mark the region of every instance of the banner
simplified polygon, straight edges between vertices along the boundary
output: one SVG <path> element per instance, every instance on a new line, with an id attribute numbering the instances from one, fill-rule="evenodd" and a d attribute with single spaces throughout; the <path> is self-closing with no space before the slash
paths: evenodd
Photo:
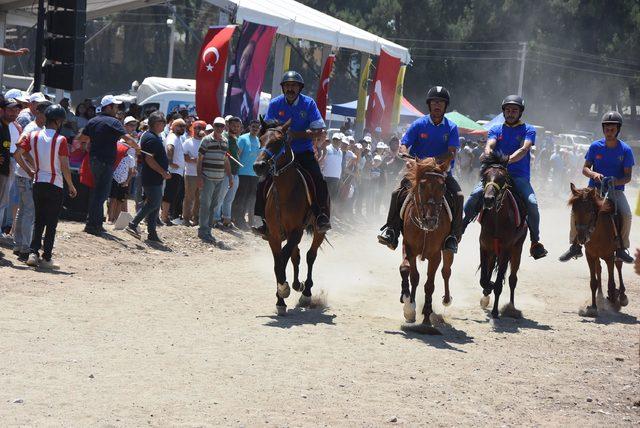
<path id="1" fill-rule="evenodd" d="M 242 31 L 235 52 L 235 60 L 231 67 L 227 81 L 227 90 L 225 106 L 225 115 L 231 115 L 239 117 L 245 126 L 253 119 L 257 118 L 263 81 L 265 76 L 267 61 L 275 33 L 278 28 L 244 21 Z"/>
<path id="2" fill-rule="evenodd" d="M 366 63 L 360 74 L 356 115 L 355 125 L 361 129 L 364 127 L 365 113 L 367 101 L 367 85 L 369 76 L 369 72 L 372 62 L 371 58 L 367 58 Z"/>
<path id="3" fill-rule="evenodd" d="M 328 56 L 323 68 L 322 74 L 321 74 L 316 97 L 316 103 L 321 115 L 323 119 L 326 119 L 326 114 L 328 94 L 329 83 L 332 70 L 335 59 L 335 55 L 332 54 Z"/>
<path id="4" fill-rule="evenodd" d="M 221 116 L 221 112 L 219 107 L 220 103 L 217 95 L 219 86 L 225 72 L 228 53 L 228 45 L 236 26 L 230 25 L 222 27 L 210 27 L 206 35 L 202 47 L 198 56 L 198 60 L 196 72 L 196 110 L 199 117 L 208 123 L 212 123 L 215 117 Z"/>
<path id="5" fill-rule="evenodd" d="M 400 59 L 387 54 L 382 48 L 377 66 L 375 76 L 369 89 L 369 97 L 367 111 L 366 125 L 370 130 L 378 127 L 382 127 L 382 134 L 386 136 L 390 133 L 393 105 L 398 74 L 400 66 Z"/>
<path id="6" fill-rule="evenodd" d="M 400 114 L 402 102 L 403 94 L 403 86 L 404 78 L 406 70 L 406 65 L 402 65 L 399 71 L 396 84 L 395 96 L 393 106 L 392 118 L 391 125 L 391 131 L 394 132 L 396 131 L 400 120 Z"/>

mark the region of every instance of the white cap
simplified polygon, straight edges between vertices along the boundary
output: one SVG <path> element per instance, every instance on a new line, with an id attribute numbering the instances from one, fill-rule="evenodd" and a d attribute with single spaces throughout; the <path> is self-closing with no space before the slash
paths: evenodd
<path id="1" fill-rule="evenodd" d="M 213 131 L 214 128 L 213 127 L 211 124 L 207 124 L 205 128 L 205 131 Z"/>
<path id="2" fill-rule="evenodd" d="M 29 102 L 38 102 L 38 103 L 47 101 L 47 98 L 40 92 L 36 92 L 29 97 Z"/>
<path id="3" fill-rule="evenodd" d="M 105 107 L 109 105 L 113 104 L 117 105 L 122 104 L 122 101 L 117 100 L 113 95 L 105 95 L 102 99 L 100 105 L 100 107 Z"/>
<path id="4" fill-rule="evenodd" d="M 371 144 L 367 144 L 366 149 L 370 151 L 371 151 Z"/>
<path id="5" fill-rule="evenodd" d="M 219 124 L 226 125 L 225 119 L 221 117 L 216 117 L 213 123 L 215 126 L 215 124 Z M 229 117 L 233 117 L 231 116 L 229 115 Z"/>
<path id="6" fill-rule="evenodd" d="M 381 141 L 377 143 L 376 148 L 377 149 L 386 149 L 387 147 L 387 145 L 383 142 Z"/>
<path id="7" fill-rule="evenodd" d="M 334 132 L 336 133 L 333 133 L 331 138 L 333 139 L 337 139 L 342 140 L 343 136 L 343 134 L 339 132 Z"/>
<path id="8" fill-rule="evenodd" d="M 233 118 L 233 115 L 230 114 L 224 117 L 224 121 L 226 122 Z"/>
<path id="9" fill-rule="evenodd" d="M 362 144 L 358 143 L 356 143 L 355 146 L 357 149 L 361 149 L 363 148 Z"/>
<path id="10" fill-rule="evenodd" d="M 21 90 L 17 89 L 9 89 L 4 95 L 5 99 L 7 99 L 12 98 L 22 102 L 25 102 L 23 93 Z"/>
<path id="11" fill-rule="evenodd" d="M 342 143 L 345 144 L 349 144 L 349 141 L 347 137 L 345 136 L 343 136 L 341 140 Z"/>
<path id="12" fill-rule="evenodd" d="M 372 141 L 372 139 L 370 135 L 365 135 L 363 139 L 368 143 L 371 143 Z"/>
<path id="13" fill-rule="evenodd" d="M 348 137 L 347 135 L 347 140 L 350 142 L 355 142 L 355 138 L 353 136 L 349 135 Z"/>
<path id="14" fill-rule="evenodd" d="M 132 116 L 127 116 L 124 120 L 123 122 L 125 125 L 132 122 L 139 122 Z"/>
<path id="15" fill-rule="evenodd" d="M 375 161 L 382 161 L 382 157 L 379 155 L 375 155 L 373 159 Z"/>

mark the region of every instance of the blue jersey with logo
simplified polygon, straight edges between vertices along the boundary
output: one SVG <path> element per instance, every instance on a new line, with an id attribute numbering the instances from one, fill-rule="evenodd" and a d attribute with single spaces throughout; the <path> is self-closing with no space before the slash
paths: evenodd
<path id="1" fill-rule="evenodd" d="M 460 148 L 458 127 L 445 116 L 439 125 L 435 125 L 428 114 L 414 121 L 404 135 L 401 142 L 405 146 L 409 149 L 409 153 L 417 158 L 422 159 L 429 157 L 436 157 L 444 155 L 448 152 L 450 147 Z M 454 161 L 450 165 L 453 170 Z"/>
<path id="2" fill-rule="evenodd" d="M 612 148 L 606 146 L 605 139 L 600 139 L 591 144 L 584 158 L 593 165 L 592 170 L 606 177 L 614 176 L 618 179 L 624 178 L 624 168 L 631 168 L 634 164 L 634 158 L 632 150 L 627 144 L 620 140 L 616 146 Z M 596 187 L 600 184 L 591 179 L 589 181 L 589 187 Z M 616 190 L 624 190 L 625 185 L 616 186 Z"/>
<path id="3" fill-rule="evenodd" d="M 524 123 L 520 122 L 514 126 L 510 126 L 505 123 L 493 126 L 488 133 L 488 139 L 496 139 L 495 151 L 500 151 L 506 155 L 511 155 L 523 146 L 524 142 L 528 140 L 535 145 L 536 131 L 534 127 Z M 523 158 L 518 161 L 508 165 L 508 171 L 512 177 L 522 177 L 530 179 L 530 164 L 531 156 L 529 150 Z"/>
<path id="4" fill-rule="evenodd" d="M 317 106 L 313 99 L 300 93 L 293 105 L 288 103 L 285 96 L 281 95 L 275 98 L 270 101 L 267 113 L 265 120 L 276 120 L 283 123 L 291 119 L 290 129 L 294 131 L 304 131 L 308 129 L 323 129 L 325 125 Z M 293 139 L 291 145 L 294 152 L 299 153 L 313 151 L 313 144 L 311 139 Z"/>

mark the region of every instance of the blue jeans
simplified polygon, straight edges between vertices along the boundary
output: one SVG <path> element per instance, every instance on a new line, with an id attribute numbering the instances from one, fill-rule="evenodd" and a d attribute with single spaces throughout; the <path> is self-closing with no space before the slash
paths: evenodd
<path id="1" fill-rule="evenodd" d="M 134 218 L 131 223 L 136 228 L 142 220 L 146 218 L 147 228 L 148 234 L 152 235 L 156 234 L 156 227 L 159 210 L 161 206 L 163 187 L 162 185 L 157 185 L 153 186 L 144 186 L 144 191 L 145 199 L 141 207 Z"/>
<path id="2" fill-rule="evenodd" d="M 106 162 L 95 157 L 90 157 L 90 167 L 94 180 L 94 187 L 90 194 L 88 216 L 86 226 L 94 228 L 101 228 L 103 223 L 104 213 L 104 205 L 110 193 L 113 176 L 113 162 Z"/>
<path id="3" fill-rule="evenodd" d="M 233 175 L 233 187 L 229 189 L 229 178 L 226 174 L 222 182 L 222 188 L 218 196 L 218 198 L 214 212 L 214 221 L 219 221 L 222 219 L 231 220 L 231 212 L 232 204 L 239 186 L 239 179 L 238 175 Z"/>
<path id="4" fill-rule="evenodd" d="M 198 235 L 200 237 L 210 235 L 211 231 L 210 230 L 214 223 L 214 211 L 216 203 L 223 188 L 224 180 L 212 180 L 205 178 L 203 181 L 203 186 L 200 192 L 199 224 Z"/>
<path id="5" fill-rule="evenodd" d="M 516 191 L 525 201 L 527 208 L 527 220 L 530 233 L 531 242 L 537 242 L 541 239 L 539 230 L 540 218 L 536 196 L 532 187 L 529 181 L 526 177 L 511 177 Z M 478 183 L 469 196 L 464 206 L 465 221 L 469 221 L 477 215 L 482 208 L 483 187 L 482 183 Z"/>
<path id="6" fill-rule="evenodd" d="M 16 176 L 16 184 L 19 194 L 18 207 L 15 224 L 13 228 L 14 240 L 15 243 L 14 250 L 25 253 L 29 252 L 34 222 L 35 211 L 33 195 L 33 179 Z"/>
<path id="7" fill-rule="evenodd" d="M 131 193 L 135 202 L 136 212 L 140 210 L 143 204 L 143 199 L 142 195 L 143 191 L 142 180 L 142 167 L 138 165 L 136 175 L 132 181 Z"/>

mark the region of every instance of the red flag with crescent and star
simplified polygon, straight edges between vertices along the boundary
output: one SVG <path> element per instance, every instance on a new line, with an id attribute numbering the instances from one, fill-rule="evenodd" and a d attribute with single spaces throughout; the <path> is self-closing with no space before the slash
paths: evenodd
<path id="1" fill-rule="evenodd" d="M 236 28 L 233 24 L 228 26 L 214 27 L 210 27 L 206 35 L 198 57 L 196 73 L 196 110 L 200 119 L 204 120 L 208 123 L 212 123 L 214 118 L 222 115 L 217 94 L 219 86 L 223 79 L 227 62 L 229 42 Z"/>
<path id="2" fill-rule="evenodd" d="M 326 119 L 326 112 L 328 96 L 328 91 L 329 87 L 330 77 L 335 59 L 335 55 L 332 54 L 328 56 L 324 65 L 322 73 L 320 79 L 320 83 L 318 87 L 316 98 L 316 103 L 321 115 L 323 119 Z"/>
<path id="3" fill-rule="evenodd" d="M 366 126 L 371 130 L 380 127 L 384 136 L 388 135 L 391 127 L 392 115 L 394 100 L 396 92 L 397 77 L 400 69 L 400 59 L 390 55 L 382 49 L 381 50 L 377 65 L 375 77 L 369 86 L 369 96 L 366 119 Z"/>

